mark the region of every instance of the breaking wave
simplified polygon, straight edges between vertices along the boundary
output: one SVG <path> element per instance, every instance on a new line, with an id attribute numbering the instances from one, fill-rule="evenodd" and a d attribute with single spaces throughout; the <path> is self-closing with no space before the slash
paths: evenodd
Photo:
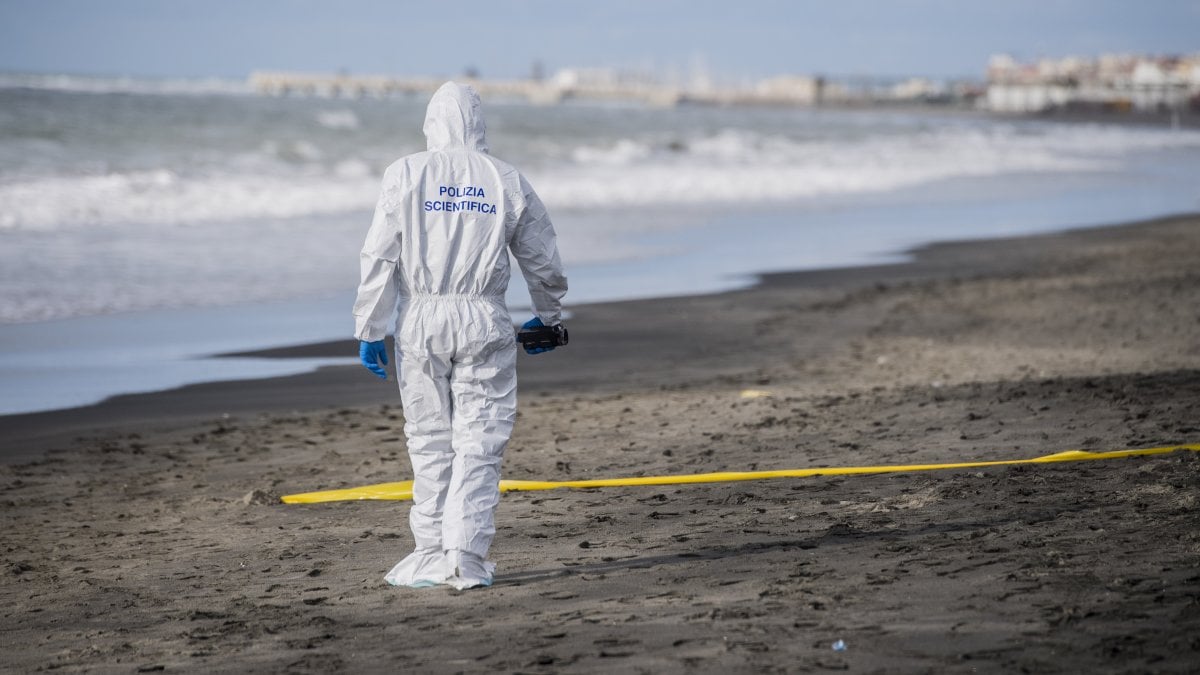
<path id="1" fill-rule="evenodd" d="M 909 135 L 866 136 L 853 140 L 801 140 L 737 128 L 671 141 L 630 138 L 558 150 L 567 158 L 526 170 L 547 204 L 555 211 L 657 205 L 738 205 L 887 191 L 946 179 L 1037 172 L 1045 173 L 1103 171 L 1118 167 L 1132 153 L 1200 146 L 1200 134 L 1098 126 L 1057 126 L 1032 133 L 1019 126 L 997 125 L 987 128 L 942 128 Z M 175 225 L 222 221 L 308 216 L 366 210 L 373 206 L 383 162 L 323 149 L 317 141 L 296 140 L 285 144 L 263 143 L 257 154 L 194 166 L 83 173 L 64 171 L 42 176 L 0 171 L 0 228 L 46 230 L 94 225 Z M 318 118 L 324 127 L 351 131 L 359 121 L 350 111 L 332 111 Z"/>

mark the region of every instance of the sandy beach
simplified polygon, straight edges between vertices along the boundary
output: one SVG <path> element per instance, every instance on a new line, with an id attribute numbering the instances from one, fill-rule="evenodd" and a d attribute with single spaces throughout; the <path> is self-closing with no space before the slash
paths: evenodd
<path id="1" fill-rule="evenodd" d="M 353 366 L 286 378 L 200 385 L 157 394 L 121 397 L 90 408 L 1 418 L 4 552 L 0 617 L 4 672 L 803 672 L 1192 673 L 1200 667 L 1200 456 L 1192 452 L 1102 462 L 702 485 L 507 494 L 498 513 L 496 585 L 484 591 L 414 590 L 387 587 L 382 575 L 412 547 L 405 502 L 282 505 L 282 494 L 409 479 L 401 410 L 395 389 Z M 505 461 L 505 477 L 552 480 L 743 470 L 1029 458 L 1070 449 L 1104 450 L 1200 443 L 1200 215 L 1163 220 L 1014 239 L 939 244 L 920 249 L 907 264 L 769 275 L 755 288 L 721 294 L 574 307 L 569 348 L 521 361 L 521 416 Z M 275 350 L 276 357 L 354 354 L 348 341 Z"/>

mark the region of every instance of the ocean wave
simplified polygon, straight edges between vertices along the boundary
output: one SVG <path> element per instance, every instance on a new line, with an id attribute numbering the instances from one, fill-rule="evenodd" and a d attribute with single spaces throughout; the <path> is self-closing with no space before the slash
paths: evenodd
<path id="1" fill-rule="evenodd" d="M 1038 128 L 1000 124 L 988 127 L 964 126 L 854 139 L 802 140 L 741 129 L 727 129 L 683 139 L 622 138 L 602 144 L 576 145 L 564 160 L 528 170 L 532 181 L 552 209 L 569 210 L 664 205 L 739 204 L 888 191 L 946 179 L 1035 172 L 1105 171 L 1121 165 L 1132 153 L 1200 147 L 1200 133 L 1099 126 L 1062 126 Z M 101 224 L 173 225 L 264 218 L 284 218 L 369 210 L 375 203 L 379 163 L 351 155 L 338 157 L 311 141 L 293 140 L 288 142 L 264 141 L 256 152 L 228 158 L 223 167 L 180 170 L 171 167 L 89 174 L 0 175 L 0 229 L 49 230 Z M 335 126 L 349 124 L 350 117 L 335 111 Z"/>
<path id="2" fill-rule="evenodd" d="M 332 172 L 306 176 L 302 175 L 223 174 L 184 178 L 167 169 L 80 176 L 56 176 L 0 183 L 0 229 L 47 230 L 95 225 L 183 225 L 217 221 L 297 217 L 371 209 L 377 196 L 378 178 L 367 176 L 363 166 L 353 162 L 339 163 Z"/>
<path id="3" fill-rule="evenodd" d="M 601 145 L 577 147 L 571 155 L 572 165 L 549 171 L 537 186 L 546 202 L 569 208 L 800 200 L 816 197 L 890 191 L 947 179 L 995 176 L 1008 174 L 1104 171 L 1119 168 L 1135 154 L 1200 147 L 1200 133 L 1095 125 L 1031 127 L 1001 124 L 990 127 L 965 126 L 932 129 L 910 134 L 866 137 L 851 142 L 841 139 L 803 141 L 781 135 L 767 135 L 743 129 L 727 129 L 694 139 L 661 141 L 627 138 Z"/>

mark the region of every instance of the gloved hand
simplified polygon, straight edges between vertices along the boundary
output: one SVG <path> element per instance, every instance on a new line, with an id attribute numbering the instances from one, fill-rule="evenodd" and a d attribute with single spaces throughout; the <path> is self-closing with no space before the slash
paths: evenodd
<path id="1" fill-rule="evenodd" d="M 537 317 L 534 318 L 524 323 L 521 328 L 525 329 L 543 327 L 544 323 Z M 535 347 L 525 349 L 526 353 L 532 355 L 539 354 L 545 352 L 552 351 L 556 347 Z M 518 338 L 518 344 L 520 341 Z"/>
<path id="2" fill-rule="evenodd" d="M 388 363 L 387 351 L 384 340 L 374 341 L 375 342 L 360 341 L 360 360 L 364 366 L 378 377 L 387 380 L 387 374 L 384 368 L 379 365 L 381 362 L 385 367 Z"/>

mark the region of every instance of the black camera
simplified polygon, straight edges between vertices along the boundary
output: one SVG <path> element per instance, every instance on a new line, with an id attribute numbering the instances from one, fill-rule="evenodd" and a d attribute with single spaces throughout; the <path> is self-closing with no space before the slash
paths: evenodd
<path id="1" fill-rule="evenodd" d="M 568 345 L 568 332 L 562 324 L 551 326 L 541 326 L 521 329 L 517 334 L 517 338 L 526 350 L 537 348 L 551 348 Z"/>

